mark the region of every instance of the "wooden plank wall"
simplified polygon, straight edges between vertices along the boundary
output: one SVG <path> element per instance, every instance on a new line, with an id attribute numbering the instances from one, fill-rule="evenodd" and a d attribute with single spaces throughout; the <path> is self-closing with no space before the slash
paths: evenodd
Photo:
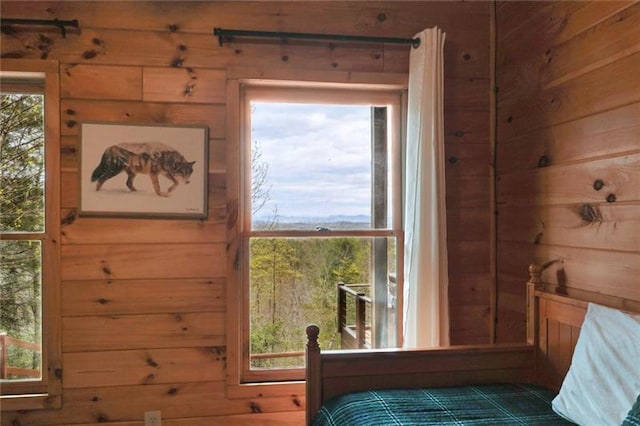
<path id="1" fill-rule="evenodd" d="M 53 59 L 60 61 L 61 74 L 62 184 L 62 262 L 63 406 L 62 410 L 2 413 L 2 425 L 76 425 L 109 424 L 141 426 L 144 411 L 162 409 L 163 425 L 303 424 L 304 395 L 294 395 L 286 389 L 256 398 L 228 396 L 225 389 L 226 325 L 225 296 L 227 283 L 226 234 L 227 224 L 225 142 L 227 115 L 225 81 L 228 67 L 250 67 L 256 75 L 262 68 L 294 77 L 297 70 L 316 71 L 318 76 L 352 72 L 407 73 L 409 48 L 396 46 L 313 43 L 239 42 L 220 47 L 212 32 L 213 27 L 411 37 L 424 28 L 439 25 L 446 33 L 446 138 L 448 158 L 448 199 L 450 232 L 452 340 L 457 343 L 488 341 L 489 249 L 488 146 L 489 108 L 488 85 L 489 3 L 481 2 L 46 2 L 1 1 L 2 17 L 69 20 L 79 19 L 80 31 L 69 30 L 65 39 L 52 27 L 12 27 L 1 34 L 2 58 Z M 120 123 L 205 124 L 210 128 L 209 217 L 208 221 L 78 218 L 78 151 L 79 125 L 84 121 L 103 121 Z"/>
<path id="2" fill-rule="evenodd" d="M 544 281 L 557 285 L 565 291 L 587 291 L 640 301 L 640 117 L 640 2 L 618 2 L 499 2 L 497 6 L 497 83 L 498 87 L 497 124 L 498 279 L 498 341 L 519 341 L 525 337 L 524 287 L 520 284 L 526 265 L 533 260 L 542 263 L 556 261 L 543 274 Z"/>

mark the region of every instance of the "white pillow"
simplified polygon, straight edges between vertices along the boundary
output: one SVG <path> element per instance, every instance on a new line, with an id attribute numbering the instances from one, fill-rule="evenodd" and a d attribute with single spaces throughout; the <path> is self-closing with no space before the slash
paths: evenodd
<path id="1" fill-rule="evenodd" d="M 569 370 L 558 395 L 552 402 L 554 411 L 572 422 L 582 425 L 620 425 L 633 405 L 640 392 L 640 315 L 633 315 L 599 305 L 589 304 L 585 319 L 581 329 Z"/>

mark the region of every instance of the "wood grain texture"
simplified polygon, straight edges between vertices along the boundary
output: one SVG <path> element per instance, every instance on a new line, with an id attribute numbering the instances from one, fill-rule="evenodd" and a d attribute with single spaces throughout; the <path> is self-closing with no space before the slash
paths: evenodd
<path id="1" fill-rule="evenodd" d="M 69 378 L 61 411 L 3 412 L 1 424 L 57 425 L 100 424 L 142 425 L 142 412 L 162 407 L 164 425 L 266 424 L 301 424 L 304 396 L 287 385 L 235 387 L 231 371 L 238 371 L 239 347 L 233 336 L 226 336 L 227 324 L 238 320 L 239 310 L 232 296 L 240 278 L 233 270 L 238 246 L 232 236 L 238 201 L 228 189 L 240 181 L 236 152 L 227 152 L 235 137 L 228 126 L 239 126 L 237 104 L 229 101 L 230 79 L 238 69 L 251 69 L 253 78 L 282 78 L 294 80 L 305 74 L 310 81 L 406 83 L 410 50 L 404 45 L 247 40 L 219 45 L 211 30 L 215 27 L 407 37 L 438 24 L 447 34 L 445 52 L 446 104 L 445 122 L 448 153 L 460 160 L 451 169 L 447 192 L 455 210 L 450 221 L 462 225 L 460 233 L 452 233 L 453 269 L 461 276 L 450 281 L 452 290 L 460 294 L 461 311 L 485 307 L 486 276 L 469 278 L 485 268 L 488 234 L 481 232 L 488 182 L 484 177 L 488 132 L 489 4 L 485 2 L 200 2 L 127 2 L 1 1 L 1 16 L 38 19 L 79 19 L 80 30 L 69 30 L 65 39 L 56 28 L 14 26 L 1 34 L 1 57 L 59 61 L 61 102 L 58 123 L 61 135 L 61 273 L 62 344 Z M 209 218 L 205 221 L 127 219 L 78 217 L 80 127 L 83 122 L 110 122 L 122 124 L 208 125 L 210 136 Z M 196 359 L 193 350 L 221 346 L 228 359 L 205 365 Z M 165 360 L 176 357 L 173 366 L 155 372 L 138 357 L 148 351 Z M 475 331 L 461 326 L 460 343 L 476 341 L 487 327 L 480 323 Z M 188 325 L 188 331 L 182 331 L 177 315 Z M 187 364 L 195 370 L 178 377 Z M 463 256 L 478 257 L 469 263 Z M 204 373 L 196 378 L 197 365 Z"/>
<path id="2" fill-rule="evenodd" d="M 63 318 L 63 327 L 65 331 L 65 338 L 63 342 L 63 353 L 75 352 L 155 348 L 168 348 L 214 346 L 224 346 L 224 329 L 225 325 L 224 312 L 185 313 L 177 312 L 164 314 L 69 317 Z"/>
<path id="3" fill-rule="evenodd" d="M 181 279 L 177 280 L 165 279 L 114 280 L 110 279 L 93 281 L 65 281 L 62 285 L 62 312 L 65 317 L 76 316 L 139 314 L 181 312 L 225 312 L 225 301 L 224 290 L 225 278 L 214 279 Z"/>
<path id="4" fill-rule="evenodd" d="M 148 349 L 115 351 L 111 350 L 99 352 L 77 352 L 64 354 L 63 363 L 69 367 L 65 368 L 64 388 L 71 388 L 138 385 L 184 382 L 196 382 L 219 381 L 224 379 L 224 360 L 226 356 L 223 346 L 211 347 L 164 349 Z"/>
<path id="5" fill-rule="evenodd" d="M 498 85 L 497 126 L 498 286 L 499 316 L 497 325 L 500 342 L 522 339 L 524 314 L 517 309 L 523 296 L 521 286 L 523 269 L 533 260 L 541 263 L 554 262 L 543 274 L 545 281 L 553 284 L 558 292 L 595 295 L 599 298 L 619 297 L 632 305 L 640 300 L 637 280 L 640 257 L 638 214 L 640 210 L 638 125 L 640 88 L 636 74 L 640 68 L 639 3 L 623 2 L 501 2 L 498 6 Z M 555 334 L 563 341 L 574 332 L 553 324 Z M 553 367 L 563 370 L 568 354 L 561 365 Z"/>

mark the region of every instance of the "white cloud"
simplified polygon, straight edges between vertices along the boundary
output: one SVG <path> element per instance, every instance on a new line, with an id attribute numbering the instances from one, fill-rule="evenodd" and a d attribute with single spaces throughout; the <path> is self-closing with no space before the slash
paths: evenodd
<path id="1" fill-rule="evenodd" d="M 254 104 L 252 116 L 252 139 L 258 143 L 262 153 L 262 161 L 269 163 L 268 184 L 270 188 L 271 199 L 263 211 L 270 212 L 276 204 L 279 215 L 286 216 L 319 216 L 339 214 L 369 214 L 371 185 L 370 122 L 370 108 L 366 106 L 341 106 L 290 104 L 260 104 Z"/>

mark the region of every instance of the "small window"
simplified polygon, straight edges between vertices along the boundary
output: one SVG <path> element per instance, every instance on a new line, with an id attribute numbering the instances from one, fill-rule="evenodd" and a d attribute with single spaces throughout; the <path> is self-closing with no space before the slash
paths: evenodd
<path id="1" fill-rule="evenodd" d="M 57 137 L 49 138 L 54 132 L 44 124 L 52 114 L 46 108 L 57 108 L 57 99 L 47 100 L 47 79 L 57 81 L 57 73 L 47 78 L 46 73 L 20 72 L 7 72 L 3 69 L 1 76 L 0 179 L 0 378 L 1 396 L 12 396 L 2 401 L 3 409 L 36 408 L 52 407 L 59 403 L 60 380 L 55 376 L 59 361 L 59 346 L 49 338 L 58 338 L 55 319 L 58 308 L 54 305 L 59 285 L 57 244 L 59 226 L 56 222 L 59 207 L 53 169 L 58 153 Z"/>
<path id="2" fill-rule="evenodd" d="M 311 322 L 321 327 L 320 344 L 325 349 L 396 347 L 399 319 L 396 303 L 398 262 L 401 257 L 401 220 L 399 206 L 399 138 L 400 92 L 248 86 L 243 91 L 245 117 L 244 150 L 243 275 L 245 297 L 243 337 L 243 379 L 248 382 L 301 379 L 303 375 L 305 338 L 303 329 Z"/>

